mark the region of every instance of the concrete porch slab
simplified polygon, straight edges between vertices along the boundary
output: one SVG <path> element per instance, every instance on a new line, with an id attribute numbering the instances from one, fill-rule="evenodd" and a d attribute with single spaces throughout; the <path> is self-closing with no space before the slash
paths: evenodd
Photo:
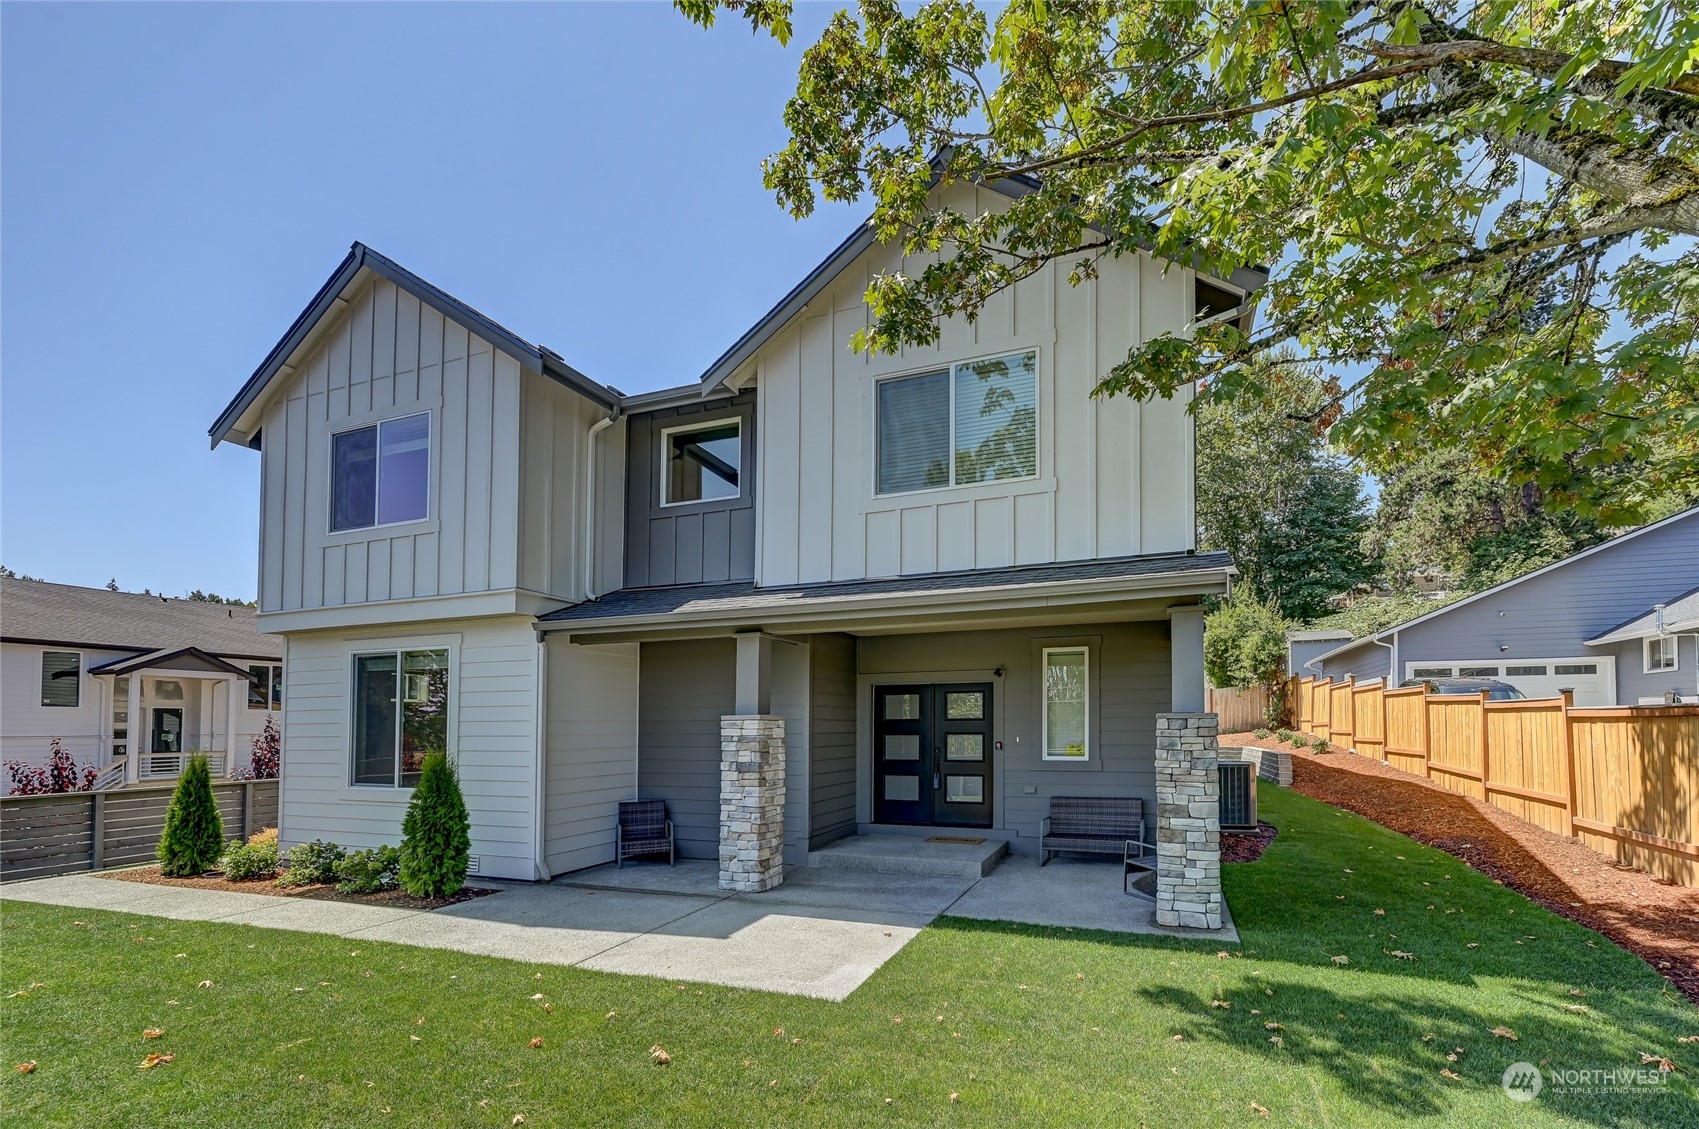
<path id="1" fill-rule="evenodd" d="M 1037 858 L 1013 857 L 975 884 L 944 912 L 951 916 L 1041 925 L 1199 938 L 1237 943 L 1239 937 L 1223 902 L 1223 928 L 1218 931 L 1167 928 L 1156 925 L 1154 900 L 1122 892 L 1122 865 L 1117 861 L 1059 858 L 1040 868 Z"/>
<path id="2" fill-rule="evenodd" d="M 881 874 L 981 877 L 991 872 L 1008 852 L 1007 840 L 963 831 L 938 829 L 937 836 L 964 839 L 982 838 L 979 843 L 933 841 L 929 838 L 904 834 L 857 834 L 833 842 L 809 853 L 809 866 L 813 868 L 851 870 Z"/>

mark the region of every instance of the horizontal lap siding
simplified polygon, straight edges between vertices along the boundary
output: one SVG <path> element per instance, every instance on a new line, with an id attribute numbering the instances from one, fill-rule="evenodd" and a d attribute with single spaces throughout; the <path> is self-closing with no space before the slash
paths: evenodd
<path id="1" fill-rule="evenodd" d="M 1134 623 L 1076 627 L 1058 631 L 1016 630 L 864 638 L 858 642 L 858 670 L 875 682 L 886 673 L 1004 669 L 995 691 L 1002 696 L 1001 725 L 993 738 L 1004 746 L 994 753 L 994 786 L 1003 797 L 1002 830 L 1012 835 L 1011 850 L 1036 854 L 1041 822 L 1054 795 L 1137 796 L 1155 813 L 1155 714 L 1171 709 L 1171 675 L 1167 623 Z M 1090 759 L 1084 766 L 1045 761 L 1041 757 L 1040 652 L 1046 641 L 1070 642 L 1090 635 L 1099 639 L 1092 651 L 1093 722 Z M 1153 815 L 1146 819 L 1148 834 L 1154 834 Z"/>
<path id="2" fill-rule="evenodd" d="M 811 702 L 808 795 L 809 809 L 809 846 L 812 850 L 855 831 L 856 823 L 856 718 L 855 639 L 843 634 L 816 635 L 811 642 Z"/>
<path id="3" fill-rule="evenodd" d="M 438 638 L 456 639 L 451 677 L 454 732 L 453 749 L 472 825 L 473 853 L 479 857 L 481 874 L 526 879 L 535 877 L 532 857 L 534 817 L 536 647 L 529 619 L 517 618 L 410 624 L 392 634 L 311 633 L 291 637 L 285 677 L 285 715 L 280 837 L 288 845 L 320 838 L 351 848 L 399 844 L 408 791 L 350 786 L 350 731 L 351 657 L 354 652 L 407 646 L 410 637 L 429 647 Z"/>
<path id="4" fill-rule="evenodd" d="M 639 789 L 641 798 L 666 800 L 681 857 L 717 859 L 719 842 L 720 720 L 735 708 L 735 650 L 731 639 L 642 644 L 639 702 Z"/>
<path id="5" fill-rule="evenodd" d="M 545 862 L 551 873 L 565 873 L 614 860 L 617 802 L 635 798 L 639 669 L 638 645 L 577 646 L 551 640 L 548 661 L 547 756 L 545 800 Z"/>

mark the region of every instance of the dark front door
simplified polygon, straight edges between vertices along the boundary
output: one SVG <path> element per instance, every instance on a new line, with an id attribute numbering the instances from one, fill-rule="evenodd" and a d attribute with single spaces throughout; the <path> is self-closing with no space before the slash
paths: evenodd
<path id="1" fill-rule="evenodd" d="M 875 689 L 874 750 L 874 822 L 975 827 L 992 826 L 992 687 L 991 683 L 882 686 Z"/>
<path id="2" fill-rule="evenodd" d="M 177 753 L 182 751 L 183 710 L 179 708 L 157 708 L 152 711 L 150 752 L 163 753 Z"/>

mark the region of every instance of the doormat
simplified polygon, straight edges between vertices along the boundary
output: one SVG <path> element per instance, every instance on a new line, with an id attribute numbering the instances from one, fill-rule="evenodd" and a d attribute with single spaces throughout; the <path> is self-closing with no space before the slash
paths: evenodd
<path id="1" fill-rule="evenodd" d="M 982 838 L 951 836 L 936 836 L 927 838 L 924 842 L 972 845 L 983 845 L 987 840 Z"/>

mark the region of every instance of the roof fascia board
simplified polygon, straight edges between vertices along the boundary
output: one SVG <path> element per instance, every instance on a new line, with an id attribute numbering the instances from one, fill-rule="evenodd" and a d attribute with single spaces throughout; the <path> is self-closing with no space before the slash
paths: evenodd
<path id="1" fill-rule="evenodd" d="M 1642 535 L 1688 518 L 1699 518 L 1699 505 L 1656 522 L 1638 528 L 1583 550 L 1548 565 L 1443 606 L 1423 615 L 1361 638 L 1318 656 L 1310 661 L 1321 662 L 1368 642 L 1401 632 L 1548 573 L 1607 549 L 1619 546 Z"/>
<path id="2" fill-rule="evenodd" d="M 161 654 L 154 652 L 146 652 L 123 659 L 115 660 L 88 669 L 88 673 L 120 675 L 146 669 L 166 669 L 173 660 L 189 657 L 223 668 L 226 673 L 236 674 L 251 682 L 256 680 L 252 674 L 212 654 L 195 647 L 187 647 Z"/>
<path id="3" fill-rule="evenodd" d="M 628 630 L 634 627 L 728 627 L 751 624 L 852 623 L 892 619 L 923 619 L 991 611 L 1063 608 L 1075 605 L 1099 605 L 1120 601 L 1217 594 L 1226 590 L 1229 575 L 1225 569 L 1176 574 L 1158 574 L 1138 579 L 1158 582 L 1129 586 L 1125 579 L 1074 581 L 1038 586 L 1016 593 L 983 591 L 951 597 L 935 591 L 901 596 L 852 597 L 804 608 L 773 606 L 639 614 L 588 620 L 574 619 L 537 622 L 538 631 L 567 631 L 576 636 Z"/>

